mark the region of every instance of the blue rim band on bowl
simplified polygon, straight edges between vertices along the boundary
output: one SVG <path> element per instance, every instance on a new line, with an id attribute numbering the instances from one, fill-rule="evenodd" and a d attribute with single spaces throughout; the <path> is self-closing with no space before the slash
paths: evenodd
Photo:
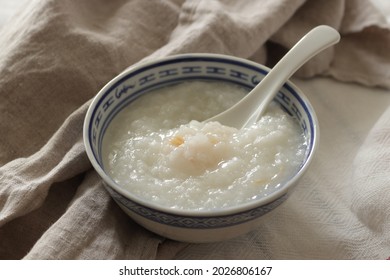
<path id="1" fill-rule="evenodd" d="M 109 193 L 120 195 L 136 206 L 131 211 L 138 207 L 143 207 L 157 213 L 165 213 L 172 217 L 201 218 L 218 216 L 225 219 L 229 215 L 234 215 L 258 209 L 271 203 L 285 194 L 306 169 L 312 158 L 312 152 L 317 144 L 319 131 L 316 124 L 317 120 L 313 110 L 306 98 L 292 82 L 287 82 L 279 92 L 276 98 L 280 105 L 288 112 L 297 118 L 302 128 L 308 137 L 308 152 L 299 172 L 277 193 L 272 194 L 261 202 L 255 201 L 236 207 L 208 212 L 171 209 L 152 205 L 148 202 L 133 196 L 126 191 L 117 186 L 115 182 L 105 174 L 101 156 L 101 148 L 105 131 L 110 122 L 121 109 L 143 94 L 153 89 L 189 80 L 202 80 L 225 81 L 249 88 L 253 88 L 268 71 L 266 67 L 246 60 L 223 55 L 205 54 L 188 54 L 168 57 L 151 62 L 138 65 L 123 72 L 106 85 L 97 95 L 90 105 L 84 126 L 84 139 L 87 153 L 94 167 L 106 183 L 108 188 L 112 188 Z M 116 201 L 124 204 L 122 199 L 122 203 L 117 195 Z M 252 218 L 259 217 L 262 212 L 258 210 L 258 215 Z M 140 215 L 142 211 L 137 210 Z"/>
<path id="2" fill-rule="evenodd" d="M 112 188 L 106 187 L 107 190 L 113 198 L 119 205 L 136 214 L 155 222 L 175 227 L 197 229 L 211 229 L 228 227 L 238 225 L 260 217 L 274 209 L 281 204 L 287 199 L 288 195 L 287 193 L 274 201 L 260 207 L 229 215 L 211 216 L 212 217 L 198 216 L 197 217 L 191 216 L 175 215 L 146 207 L 125 198 L 114 190 Z"/>

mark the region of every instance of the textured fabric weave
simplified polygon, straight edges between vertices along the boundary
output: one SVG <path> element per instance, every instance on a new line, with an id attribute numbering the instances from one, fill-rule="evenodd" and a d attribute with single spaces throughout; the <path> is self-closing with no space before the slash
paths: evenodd
<path id="1" fill-rule="evenodd" d="M 284 259 L 384 259 L 390 256 L 390 94 L 390 28 L 383 16 L 368 0 L 296 0 L 200 1 L 168 0 L 163 1 L 119 0 L 108 1 L 98 0 L 41 0 L 30 2 L 0 33 L 0 259 Z M 113 77 L 133 64 L 172 54 L 195 52 L 222 53 L 250 59 L 270 66 L 310 29 L 322 23 L 340 30 L 342 42 L 311 59 L 295 76 L 297 83 L 309 97 L 317 111 L 321 129 L 321 146 L 312 165 L 292 195 L 282 206 L 263 217 L 263 223 L 253 232 L 225 242 L 209 244 L 187 244 L 164 239 L 142 228 L 125 215 L 104 190 L 101 180 L 91 166 L 85 153 L 82 138 L 82 125 L 90 99 Z"/>

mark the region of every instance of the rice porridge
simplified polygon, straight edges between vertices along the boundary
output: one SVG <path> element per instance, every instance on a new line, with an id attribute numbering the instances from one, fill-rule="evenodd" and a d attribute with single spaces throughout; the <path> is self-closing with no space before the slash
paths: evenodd
<path id="1" fill-rule="evenodd" d="M 142 199 L 154 202 L 167 207 L 189 210 L 219 209 L 243 203 L 268 194 L 291 176 L 301 165 L 305 157 L 306 141 L 301 129 L 296 121 L 276 104 L 271 104 L 266 113 L 256 124 L 248 128 L 240 130 L 222 125 L 216 122 L 202 123 L 202 121 L 230 107 L 243 97 L 248 90 L 231 84 L 212 82 L 188 82 L 156 90 L 137 99 L 115 117 L 106 132 L 103 144 L 103 157 L 104 167 L 116 183 Z"/>

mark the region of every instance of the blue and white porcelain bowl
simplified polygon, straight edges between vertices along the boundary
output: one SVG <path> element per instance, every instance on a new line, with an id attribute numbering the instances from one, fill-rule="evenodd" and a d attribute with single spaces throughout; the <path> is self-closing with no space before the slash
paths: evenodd
<path id="1" fill-rule="evenodd" d="M 116 202 L 131 218 L 144 227 L 162 236 L 175 240 L 190 242 L 211 242 L 229 239 L 248 232 L 256 228 L 261 220 L 262 216 L 274 209 L 286 200 L 290 191 L 307 169 L 317 146 L 319 132 L 318 123 L 314 110 L 305 96 L 293 83 L 287 82 L 280 90 L 275 99 L 287 112 L 294 116 L 307 137 L 308 142 L 305 160 L 297 173 L 274 192 L 266 197 L 261 197 L 250 202 L 225 209 L 198 212 L 198 211 L 171 209 L 137 197 L 114 182 L 106 172 L 102 158 L 102 144 L 106 130 L 117 113 L 140 96 L 155 89 L 180 82 L 192 80 L 222 81 L 243 86 L 251 89 L 265 76 L 269 69 L 259 64 L 240 58 L 222 55 L 210 54 L 187 54 L 168 57 L 136 65 L 126 70 L 108 83 L 96 96 L 92 102 L 86 115 L 84 126 L 84 140 L 87 154 L 93 166 L 102 178 L 109 193 Z"/>

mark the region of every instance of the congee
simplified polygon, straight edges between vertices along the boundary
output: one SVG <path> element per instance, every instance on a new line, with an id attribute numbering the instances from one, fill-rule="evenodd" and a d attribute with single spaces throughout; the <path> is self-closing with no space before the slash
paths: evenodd
<path id="1" fill-rule="evenodd" d="M 220 209 L 244 203 L 269 194 L 294 174 L 303 162 L 307 143 L 304 135 L 298 123 L 276 103 L 271 104 L 266 112 L 255 125 L 241 130 L 221 125 L 217 122 L 203 123 L 202 121 L 230 107 L 239 101 L 249 90 L 229 83 L 193 81 L 165 87 L 146 94 L 137 99 L 119 113 L 113 120 L 106 132 L 103 143 L 103 157 L 104 167 L 115 182 L 139 198 L 159 204 L 166 207 L 188 210 Z"/>

